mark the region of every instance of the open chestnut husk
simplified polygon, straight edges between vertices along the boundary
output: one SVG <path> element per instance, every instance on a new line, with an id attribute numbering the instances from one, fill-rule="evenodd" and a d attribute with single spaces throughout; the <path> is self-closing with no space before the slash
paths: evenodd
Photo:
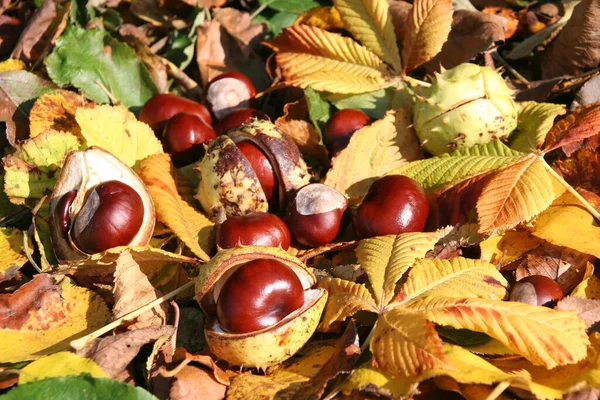
<path id="1" fill-rule="evenodd" d="M 92 147 L 84 151 L 74 151 L 68 155 L 49 201 L 49 218 L 51 238 L 57 258 L 61 261 L 71 261 L 85 258 L 89 255 L 120 246 L 146 246 L 152 237 L 155 223 L 155 209 L 149 193 L 140 178 L 128 167 L 110 153 L 98 147 Z"/>
<path id="2" fill-rule="evenodd" d="M 229 216 L 246 214 L 253 211 L 269 211 L 269 204 L 267 195 L 261 184 L 263 172 L 258 172 L 252 167 L 252 163 L 239 148 L 238 144 L 248 142 L 257 147 L 271 164 L 275 179 L 275 187 L 271 190 L 274 197 L 271 202 L 276 209 L 283 210 L 290 194 L 308 183 L 310 179 L 307 167 L 296 144 L 271 122 L 266 120 L 253 120 L 218 137 L 210 143 L 203 159 L 195 168 L 199 171 L 200 181 L 196 196 L 205 212 L 212 217 L 222 215 Z"/>
<path id="3" fill-rule="evenodd" d="M 205 327 L 205 337 L 211 352 L 217 357 L 231 364 L 253 368 L 265 368 L 281 362 L 295 354 L 310 338 L 316 329 L 327 300 L 327 292 L 323 289 L 312 287 L 317 283 L 313 272 L 297 258 L 292 256 L 282 249 L 270 247 L 249 246 L 240 248 L 222 250 L 200 269 L 195 285 L 196 299 L 208 317 Z M 301 285 L 301 305 L 290 312 L 290 307 L 283 311 L 277 303 L 277 296 L 273 298 L 273 306 L 265 306 L 260 298 L 219 299 L 228 292 L 239 294 L 237 290 L 227 290 L 228 280 L 236 277 L 236 272 L 252 263 L 259 269 L 262 262 L 265 266 L 264 274 L 252 273 L 250 278 L 256 278 L 258 282 L 252 282 L 252 286 L 259 285 L 265 279 L 267 290 L 274 280 L 283 279 L 288 283 L 288 278 L 270 278 L 273 266 L 281 265 L 295 274 Z M 264 327 L 264 321 L 237 321 L 227 320 L 238 313 L 229 309 L 231 305 L 251 310 L 240 310 L 245 317 L 257 311 L 278 314 L 272 319 L 273 325 Z M 218 308 L 221 307 L 221 320 L 226 319 L 225 323 L 229 329 L 247 331 L 242 333 L 228 332 L 219 321 Z M 290 283 L 290 297 L 289 302 L 294 303 L 297 296 L 295 283 Z M 244 295 L 257 297 L 255 290 L 250 290 Z M 243 285 L 232 285 L 232 287 L 243 287 Z M 291 308 L 298 306 L 290 303 Z"/>

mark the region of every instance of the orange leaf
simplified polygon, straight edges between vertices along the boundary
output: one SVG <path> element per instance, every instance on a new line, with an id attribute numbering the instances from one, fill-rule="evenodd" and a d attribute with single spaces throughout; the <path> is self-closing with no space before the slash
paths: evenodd
<path id="1" fill-rule="evenodd" d="M 600 101 L 591 105 L 581 108 L 564 118 L 554 125 L 552 129 L 548 132 L 545 143 L 542 148 L 544 152 L 548 152 L 561 147 L 565 147 L 565 153 L 569 155 L 579 148 L 574 145 L 584 140 L 600 134 Z"/>

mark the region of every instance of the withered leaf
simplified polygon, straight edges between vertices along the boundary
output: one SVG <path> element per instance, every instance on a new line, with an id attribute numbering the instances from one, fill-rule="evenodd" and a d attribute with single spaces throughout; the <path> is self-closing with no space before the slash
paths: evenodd
<path id="1" fill-rule="evenodd" d="M 90 341 L 86 346 L 77 352 L 78 355 L 94 360 L 98 365 L 112 377 L 118 376 L 136 356 L 143 345 L 157 340 L 162 336 L 169 337 L 175 333 L 175 327 L 168 325 L 142 328 L 116 335 Z"/>
<path id="2" fill-rule="evenodd" d="M 412 4 L 408 2 L 401 0 L 388 0 L 389 7 L 389 11 L 392 21 L 394 28 L 395 33 L 398 39 L 402 40 L 405 35 L 408 28 L 407 22 L 412 10 Z"/>
<path id="3" fill-rule="evenodd" d="M 554 167 L 571 186 L 578 188 L 582 188 L 600 195 L 600 154 L 593 149 L 588 149 L 584 148 L 574 153 L 566 159 L 558 160 L 554 163 Z"/>
<path id="4" fill-rule="evenodd" d="M 215 380 L 214 376 L 208 371 L 202 368 L 190 365 L 185 365 L 173 378 L 166 378 L 159 376 L 153 380 L 153 393 L 160 398 L 168 398 L 172 400 L 219 400 L 224 399 L 227 386 Z"/>
<path id="5" fill-rule="evenodd" d="M 220 22 L 222 26 L 237 43 L 244 56 L 248 58 L 254 49 L 263 38 L 265 31 L 265 25 L 261 24 L 253 23 L 250 14 L 231 8 L 223 8 L 215 11 L 214 18 Z"/>
<path id="6" fill-rule="evenodd" d="M 444 44 L 440 52 L 428 65 L 429 69 L 438 70 L 440 65 L 447 69 L 449 69 L 474 58 L 479 54 L 489 50 L 504 43 L 507 20 L 499 16 L 476 11 L 462 10 L 458 10 L 453 14 L 452 27 L 448 39 Z"/>
<path id="7" fill-rule="evenodd" d="M 79 107 L 83 107 L 86 103 L 85 97 L 71 91 L 63 90 L 59 90 L 42 96 L 35 101 L 29 115 L 30 127 L 30 137 L 34 137 L 39 135 L 48 130 L 52 130 L 70 132 L 81 139 L 81 130 L 75 118 L 76 111 Z"/>
<path id="8" fill-rule="evenodd" d="M 563 118 L 555 124 L 546 136 L 546 140 L 542 148 L 546 152 L 562 147 L 564 152 L 569 156 L 580 147 L 577 144 L 587 139 L 592 138 L 600 133 L 600 102 L 592 104 L 579 109 Z"/>
<path id="9" fill-rule="evenodd" d="M 556 310 L 567 311 L 576 311 L 581 319 L 584 320 L 589 330 L 598 331 L 600 328 L 600 300 L 584 299 L 570 296 L 559 301 L 555 307 Z"/>
<path id="10" fill-rule="evenodd" d="M 236 59 L 235 53 L 227 49 L 234 49 L 235 44 L 225 31 L 219 21 L 216 20 L 207 21 L 197 28 L 196 55 L 196 59 L 200 72 L 203 86 L 206 86 L 213 78 L 227 70 L 226 65 L 231 63 L 230 59 Z"/>
<path id="11" fill-rule="evenodd" d="M 564 75 L 579 75 L 584 72 L 600 65 L 600 32 L 597 21 L 600 17 L 600 3 L 595 0 L 582 0 L 575 8 L 571 17 L 557 38 L 553 41 L 544 54 L 541 64 L 543 79 Z"/>
<path id="12" fill-rule="evenodd" d="M 6 15 L 0 15 L 0 55 L 4 56 L 12 50 L 18 39 L 20 34 L 23 30 L 24 26 L 23 22 L 17 18 Z"/>

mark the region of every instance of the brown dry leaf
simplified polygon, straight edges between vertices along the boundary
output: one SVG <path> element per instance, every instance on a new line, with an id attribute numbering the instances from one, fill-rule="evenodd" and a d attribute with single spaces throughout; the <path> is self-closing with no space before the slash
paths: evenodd
<path id="1" fill-rule="evenodd" d="M 0 265 L 0 282 L 13 279 L 16 273 L 27 260 L 27 259 L 23 253 L 23 232 L 13 228 L 0 227 L 0 258 L 2 262 Z"/>
<path id="2" fill-rule="evenodd" d="M 582 0 L 575 8 L 571 17 L 556 39 L 552 42 L 545 52 L 541 62 L 542 78 L 546 79 L 563 75 L 580 75 L 584 72 L 600 66 L 600 30 L 598 30 L 598 20 L 600 16 L 600 3 L 596 0 Z"/>
<path id="3" fill-rule="evenodd" d="M 600 101 L 591 105 L 583 107 L 568 115 L 556 123 L 548 133 L 544 144 L 542 150 L 546 152 L 562 147 L 568 156 L 579 148 L 577 147 L 568 148 L 586 139 L 592 138 L 600 133 Z"/>
<path id="4" fill-rule="evenodd" d="M 114 378 L 120 375 L 139 352 L 140 348 L 144 345 L 155 341 L 162 337 L 170 337 L 176 332 L 175 327 L 168 325 L 155 326 L 138 329 L 120 334 L 92 340 L 83 348 L 77 351 L 78 356 L 92 359 L 106 372 Z"/>
<path id="5" fill-rule="evenodd" d="M 452 24 L 452 0 L 415 0 L 408 22 L 408 31 L 403 40 L 402 59 L 404 64 L 402 69 L 405 73 L 409 72 L 424 63 L 432 59 L 442 48 L 450 33 Z"/>
<path id="6" fill-rule="evenodd" d="M 582 188 L 600 195 L 600 154 L 596 151 L 592 149 L 588 149 L 584 148 L 574 153 L 567 159 L 558 160 L 554 163 L 554 167 L 570 185 L 578 189 Z"/>
<path id="7" fill-rule="evenodd" d="M 115 303 L 113 307 L 113 313 L 115 320 L 155 300 L 162 295 L 158 290 L 154 288 L 145 274 L 141 272 L 140 267 L 135 261 L 129 251 L 122 252 L 116 262 L 116 267 L 114 275 L 114 285 L 113 292 Z M 166 324 L 168 308 L 164 302 L 163 304 L 152 309 L 139 316 L 134 321 L 126 323 L 129 330 L 153 326 Z"/>
<path id="8" fill-rule="evenodd" d="M 503 7 L 491 7 L 487 7 L 482 10 L 483 14 L 484 13 L 501 17 L 506 20 L 506 28 L 504 34 L 504 38 L 507 39 L 511 38 L 516 32 L 519 25 L 519 21 L 517 13 L 513 10 L 509 8 Z"/>
<path id="9" fill-rule="evenodd" d="M 21 33 L 24 28 L 24 23 L 20 19 L 10 16 L 6 15 L 2 12 L 0 12 L 0 34 L 0 56 L 5 57 L 10 53 L 14 47 Z"/>
<path id="10" fill-rule="evenodd" d="M 389 10 L 390 14 L 394 28 L 394 30 L 398 40 L 402 40 L 407 32 L 408 26 L 408 20 L 411 13 L 412 8 L 412 4 L 406 1 L 400 0 L 388 0 L 389 6 Z"/>
<path id="11" fill-rule="evenodd" d="M 556 281 L 559 285 L 564 293 L 570 293 L 582 280 L 584 276 L 588 262 L 593 261 L 593 257 L 564 247 L 560 247 L 549 244 L 545 244 L 528 253 L 524 261 L 515 271 L 515 279 L 518 280 L 531 275 L 544 275 Z"/>
<path id="12" fill-rule="evenodd" d="M 107 306 L 100 296 L 86 289 L 72 285 L 66 277 L 61 284 L 55 283 L 54 278 L 47 274 L 36 274 L 33 279 L 12 293 L 0 295 L 0 342 L 5 344 L 0 355 L 0 363 L 25 361 L 34 359 L 69 348 L 69 342 L 75 337 L 84 335 L 101 327 L 109 321 L 110 315 Z"/>
<path id="13" fill-rule="evenodd" d="M 191 362 L 196 362 L 212 370 L 212 372 L 215 379 L 222 384 L 229 385 L 231 379 L 239 374 L 237 372 L 230 370 L 225 370 L 220 367 L 210 355 L 202 354 L 190 354 L 185 348 L 179 347 L 175 350 L 174 358 L 176 361 Z"/>
<path id="14" fill-rule="evenodd" d="M 169 154 L 157 154 L 149 157 L 142 161 L 137 171 L 140 177 L 146 184 L 155 204 L 157 219 L 169 227 L 186 245 L 196 256 L 203 260 L 208 260 L 211 249 L 210 237 L 214 224 L 203 214 L 195 209 L 182 199 L 177 190 L 175 179 L 175 168 L 170 161 Z"/>
<path id="15" fill-rule="evenodd" d="M 45 0 L 41 6 L 36 11 L 27 24 L 9 58 L 21 59 L 29 65 L 36 64 L 42 59 L 52 46 L 54 41 L 65 29 L 71 6 L 70 2 L 62 2 L 55 0 Z"/>
<path id="16" fill-rule="evenodd" d="M 155 54 L 143 41 L 132 36 L 126 36 L 123 40 L 134 49 L 138 57 L 138 59 L 142 61 L 146 67 L 159 93 L 163 93 L 167 92 L 169 86 L 166 61 L 163 58 Z"/>
<path id="17" fill-rule="evenodd" d="M 207 21 L 197 28 L 196 55 L 196 60 L 198 64 L 204 88 L 214 78 L 227 70 L 227 65 L 229 61 L 235 54 L 227 50 L 232 48 L 231 40 L 221 25 L 219 21 L 216 20 Z"/>
<path id="18" fill-rule="evenodd" d="M 551 179 L 542 161 L 533 155 L 524 160 L 500 171 L 491 179 L 483 190 L 477 202 L 477 212 L 480 224 L 480 232 L 490 232 L 509 229 L 521 223 L 529 220 L 550 206 L 555 196 Z"/>
<path id="19" fill-rule="evenodd" d="M 387 66 L 373 53 L 353 40 L 343 36 L 306 25 L 298 25 L 285 28 L 282 34 L 266 43 L 270 47 L 277 53 L 275 57 L 279 68 L 286 84 L 303 88 L 311 87 L 316 90 L 348 94 L 369 92 L 389 86 L 393 83 L 386 78 Z"/>
<path id="20" fill-rule="evenodd" d="M 460 64 L 473 59 L 479 54 L 504 44 L 507 19 L 496 15 L 467 10 L 458 10 L 453 14 L 452 27 L 448 39 L 444 44 L 440 52 L 428 65 L 429 69 L 439 70 L 440 65 L 447 69 L 452 68 Z"/>
<path id="21" fill-rule="evenodd" d="M 180 0 L 187 4 L 193 6 L 200 8 L 211 8 L 220 7 L 224 5 L 227 1 L 228 0 Z"/>
<path id="22" fill-rule="evenodd" d="M 232 8 L 224 8 L 215 10 L 214 17 L 234 40 L 238 43 L 239 48 L 247 59 L 263 38 L 266 31 L 265 25 L 261 24 L 253 23 L 249 13 L 240 11 Z"/>
<path id="23" fill-rule="evenodd" d="M 227 386 L 215 380 L 214 376 L 208 370 L 194 366 L 186 365 L 173 377 L 169 379 L 158 377 L 153 380 L 153 393 L 159 398 L 175 400 L 220 400 L 225 398 Z M 165 380 L 168 382 L 160 382 Z"/>
<path id="24" fill-rule="evenodd" d="M 73 134 L 81 139 L 81 130 L 75 118 L 77 109 L 86 105 L 85 97 L 71 91 L 61 90 L 44 95 L 37 99 L 32 108 L 29 115 L 30 125 L 30 137 L 32 138 L 37 136 L 48 130 L 52 130 L 68 132 Z"/>
<path id="25" fill-rule="evenodd" d="M 303 24 L 313 26 L 324 30 L 335 31 L 340 31 L 344 29 L 344 25 L 339 12 L 336 7 L 314 7 L 303 13 L 294 21 L 293 25 Z"/>
<path id="26" fill-rule="evenodd" d="M 580 205 L 579 201 L 573 197 L 570 193 L 565 193 L 560 197 L 545 211 L 539 215 L 531 231 L 534 236 L 538 237 L 558 246 L 568 247 L 583 253 L 592 255 L 596 257 L 600 257 L 600 248 L 597 243 L 600 243 L 600 228 L 595 225 L 594 217 Z M 572 232 L 577 232 L 576 236 Z"/>
<path id="27" fill-rule="evenodd" d="M 592 263 L 588 263 L 586 269 L 585 275 L 582 281 L 571 293 L 571 297 L 585 298 L 595 300 L 600 300 L 600 279 L 594 273 L 594 267 Z"/>
<path id="28" fill-rule="evenodd" d="M 362 197 L 374 181 L 389 172 L 409 162 L 422 158 L 422 152 L 417 138 L 410 121 L 410 117 L 404 110 L 400 109 L 395 111 L 388 112 L 384 118 L 355 132 L 352 137 L 347 147 L 334 158 L 332 167 L 326 176 L 325 183 L 348 196 L 352 201 Z"/>
<path id="29" fill-rule="evenodd" d="M 562 311 L 575 311 L 578 315 L 586 324 L 588 330 L 597 331 L 600 327 L 598 324 L 600 321 L 600 300 L 584 299 L 570 296 L 563 299 L 557 303 L 554 309 Z"/>

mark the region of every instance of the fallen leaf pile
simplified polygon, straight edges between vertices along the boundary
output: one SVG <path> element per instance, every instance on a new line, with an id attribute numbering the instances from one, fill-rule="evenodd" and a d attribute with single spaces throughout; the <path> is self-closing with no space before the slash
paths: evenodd
<path id="1" fill-rule="evenodd" d="M 529 1 L 525 0 L 264 0 L 84 1 L 30 0 L 0 3 L 0 120 L 3 124 L 0 217 L 0 400 L 45 398 L 186 399 L 592 399 L 600 397 L 600 158 L 600 3 L 596 0 Z M 349 216 L 375 181 L 385 176 L 404 175 L 422 186 L 431 208 L 425 231 L 358 239 L 347 221 L 334 242 L 318 247 L 293 242 L 289 250 L 267 249 L 264 257 L 287 259 L 316 283 L 307 292 L 326 292 L 317 330 L 300 350 L 286 360 L 255 368 L 228 364 L 209 347 L 216 328 L 213 311 L 227 265 L 261 252 L 253 247 L 220 259 L 216 236 L 226 215 L 208 215 L 198 200 L 200 161 L 180 168 L 166 147 L 162 131 L 143 122 L 139 110 L 156 94 L 171 93 L 208 105 L 216 128 L 219 122 L 207 94 L 216 77 L 229 72 L 242 72 L 259 92 L 249 103 L 267 116 L 299 148 L 312 182 L 325 183 L 347 197 Z M 76 186 L 88 179 L 108 180 L 109 168 L 64 174 L 74 153 L 101 148 L 138 179 L 154 208 L 148 244 L 119 246 L 66 259 L 55 252 L 53 234 L 61 227 L 55 197 L 79 192 L 60 189 L 66 180 Z M 517 125 L 510 135 L 492 135 L 491 140 L 432 156 L 419 138 L 415 115 L 422 102 L 436 103 L 424 94 L 447 72 L 466 63 L 492 67 L 512 90 Z M 347 146 L 334 156 L 325 138 L 331 116 L 341 109 L 360 109 L 370 121 L 352 134 Z M 516 288 L 534 276 L 553 281 L 565 296 L 542 306 L 518 297 Z M 275 345 L 285 349 L 299 326 L 291 325 Z M 231 165 L 214 189 L 240 177 Z M 446 115 L 479 97 L 452 106 L 439 117 L 447 125 Z M 225 200 L 233 204 L 247 195 L 238 191 Z M 78 239 L 69 233 L 65 241 L 76 248 Z M 198 281 L 206 285 L 198 295 Z"/>

